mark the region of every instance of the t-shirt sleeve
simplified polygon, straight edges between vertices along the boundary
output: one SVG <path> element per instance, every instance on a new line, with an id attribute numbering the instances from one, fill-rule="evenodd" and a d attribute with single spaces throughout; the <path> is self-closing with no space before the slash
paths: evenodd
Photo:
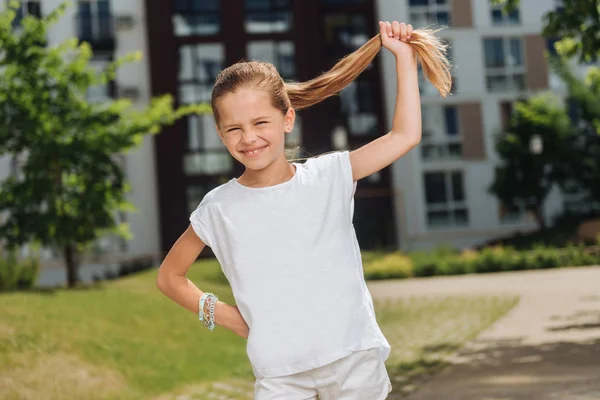
<path id="1" fill-rule="evenodd" d="M 342 191 L 344 198 L 351 199 L 354 195 L 357 186 L 357 182 L 353 180 L 352 166 L 350 160 L 350 155 L 349 151 L 343 151 L 341 152 L 335 152 L 321 156 L 322 159 L 321 168 L 325 169 L 321 172 L 332 180 L 331 184 L 338 189 Z"/>
<path id="2" fill-rule="evenodd" d="M 212 248 L 213 236 L 210 227 L 210 223 L 209 208 L 207 204 L 203 201 L 199 205 L 191 214 L 189 219 L 192 227 L 194 231 L 201 240 L 208 246 Z"/>

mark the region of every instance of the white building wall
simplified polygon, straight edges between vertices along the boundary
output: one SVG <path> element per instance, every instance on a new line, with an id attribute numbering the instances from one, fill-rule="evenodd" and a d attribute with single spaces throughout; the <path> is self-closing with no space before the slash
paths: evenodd
<path id="1" fill-rule="evenodd" d="M 127 178 L 132 188 L 127 197 L 136 206 L 137 212 L 126 214 L 125 221 L 129 223 L 133 239 L 125 243 L 126 253 L 130 255 L 158 252 L 160 248 L 159 241 L 159 219 L 157 186 L 154 155 L 154 140 L 152 136 L 146 136 L 140 147 L 129 152 L 125 158 L 125 167 Z M 147 52 L 144 0 L 113 1 L 110 6 L 113 16 L 133 15 L 133 25 L 129 28 L 115 30 L 116 40 L 116 49 L 112 55 L 115 59 L 136 51 L 142 51 L 144 55 L 142 61 L 125 65 L 117 72 L 117 87 L 135 87 L 140 94 L 134 101 L 134 106 L 140 108 L 146 106 L 150 102 L 149 63 Z M 76 19 L 77 2 L 73 2 L 59 21 L 50 28 L 48 35 L 49 46 L 55 46 L 67 39 L 77 36 Z M 41 0 L 42 13 L 46 15 L 61 4 L 62 0 Z M 10 159 L 4 156 L 0 161 L 0 179 L 10 174 Z M 107 62 L 92 61 L 91 65 L 99 67 Z"/>
<path id="2" fill-rule="evenodd" d="M 509 36 L 522 37 L 527 34 L 539 34 L 542 29 L 542 15 L 554 7 L 554 0 L 522 1 L 520 9 L 521 24 L 513 26 L 493 26 L 491 19 L 491 13 L 488 0 L 472 0 L 473 28 L 450 28 L 440 32 L 440 36 L 451 41 L 455 67 L 454 75 L 458 84 L 458 93 L 445 99 L 436 94 L 432 96 L 423 95 L 421 99 L 422 105 L 446 105 L 477 102 L 481 104 L 486 159 L 479 161 L 422 161 L 419 148 L 415 149 L 396 162 L 392 168 L 399 245 L 405 250 L 430 248 L 442 244 L 452 245 L 458 247 L 468 247 L 496 237 L 509 235 L 517 231 L 528 231 L 536 228 L 535 222 L 527 216 L 516 222 L 502 222 L 499 213 L 499 204 L 495 197 L 488 193 L 488 188 L 493 179 L 495 166 L 499 161 L 494 149 L 494 138 L 501 126 L 500 103 L 507 100 L 515 100 L 520 94 L 516 92 L 489 93 L 486 88 L 483 37 Z M 431 229 L 427 227 L 425 190 L 422 176 L 425 171 L 444 171 L 463 170 L 464 189 L 469 216 L 469 226 L 458 228 Z M 395 104 L 395 59 L 387 50 L 382 56 L 382 69 L 384 85 L 384 99 L 390 127 Z M 408 22 L 403 16 L 411 15 L 407 0 L 378 0 L 377 5 L 377 18 L 383 20 L 397 19 Z M 546 203 L 546 215 L 548 219 L 562 210 L 562 199 L 559 190 L 553 190 Z M 561 87 L 556 77 L 551 77 L 551 88 Z"/>

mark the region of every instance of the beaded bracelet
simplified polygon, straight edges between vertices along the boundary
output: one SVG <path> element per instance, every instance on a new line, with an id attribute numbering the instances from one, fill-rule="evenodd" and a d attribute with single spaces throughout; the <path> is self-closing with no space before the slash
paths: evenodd
<path id="1" fill-rule="evenodd" d="M 215 327 L 214 319 L 214 315 L 216 303 L 218 300 L 218 296 L 212 294 L 207 298 L 210 299 L 208 306 L 209 310 L 209 318 L 207 321 L 205 318 L 205 325 L 208 329 L 212 331 Z"/>
<path id="2" fill-rule="evenodd" d="M 218 301 L 218 297 L 212 293 L 204 293 L 199 300 L 199 319 L 209 330 L 213 331 L 215 326 L 214 319 L 214 314 L 216 302 Z M 208 315 L 205 315 L 204 309 L 206 301 L 208 301 Z"/>

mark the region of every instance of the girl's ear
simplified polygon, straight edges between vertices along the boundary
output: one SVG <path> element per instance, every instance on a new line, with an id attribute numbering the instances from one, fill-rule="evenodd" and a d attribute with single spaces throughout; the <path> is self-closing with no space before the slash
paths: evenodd
<path id="1" fill-rule="evenodd" d="M 294 127 L 295 121 L 295 110 L 291 107 L 289 107 L 287 112 L 284 118 L 285 130 L 286 133 L 291 133 Z"/>

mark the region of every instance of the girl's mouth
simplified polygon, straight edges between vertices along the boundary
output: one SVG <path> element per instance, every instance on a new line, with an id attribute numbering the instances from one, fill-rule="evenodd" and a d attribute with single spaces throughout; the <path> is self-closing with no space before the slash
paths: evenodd
<path id="1" fill-rule="evenodd" d="M 258 148 L 248 151 L 242 151 L 243 154 L 248 157 L 255 157 L 262 153 L 267 146 L 263 146 L 263 147 Z"/>

